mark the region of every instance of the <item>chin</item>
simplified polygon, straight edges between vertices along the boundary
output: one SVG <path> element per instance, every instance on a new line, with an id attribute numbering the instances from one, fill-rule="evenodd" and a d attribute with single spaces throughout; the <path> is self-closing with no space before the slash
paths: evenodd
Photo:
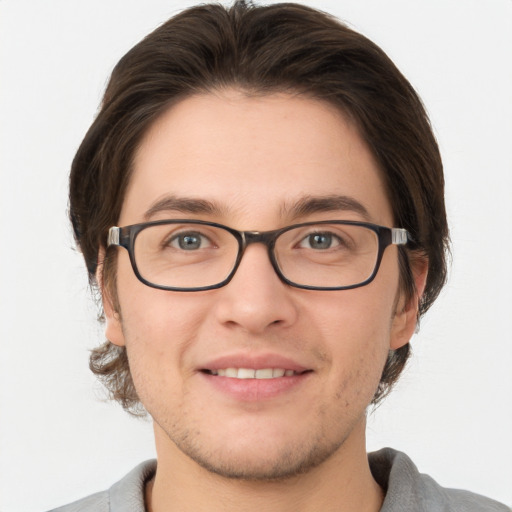
<path id="1" fill-rule="evenodd" d="M 291 479 L 305 473 L 322 464 L 340 449 L 345 440 L 310 439 L 306 442 L 299 440 L 294 441 L 290 440 L 280 445 L 273 438 L 271 443 L 259 440 L 248 441 L 247 443 L 223 442 L 223 448 L 215 450 L 207 449 L 198 438 L 192 440 L 190 436 L 180 442 L 174 441 L 178 449 L 200 466 L 209 472 L 228 479 L 251 481 L 279 481 Z"/>

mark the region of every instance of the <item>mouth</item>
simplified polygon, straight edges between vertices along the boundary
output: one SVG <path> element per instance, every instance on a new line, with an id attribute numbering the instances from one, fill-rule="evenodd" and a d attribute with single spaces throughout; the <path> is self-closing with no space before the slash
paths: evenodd
<path id="1" fill-rule="evenodd" d="M 203 377 L 202 382 L 212 390 L 217 390 L 223 396 L 238 403 L 253 403 L 262 401 L 278 399 L 285 396 L 289 397 L 288 393 L 295 393 L 309 382 L 316 370 L 306 363 L 295 358 L 276 353 L 260 353 L 239 352 L 220 355 L 214 358 L 203 362 L 197 368 L 197 373 Z"/>
<path id="2" fill-rule="evenodd" d="M 203 369 L 202 372 L 208 375 L 238 379 L 257 379 L 262 380 L 275 379 L 285 377 L 291 377 L 311 372 L 313 370 L 294 371 L 296 370 L 281 368 L 263 368 L 259 369 L 247 368 L 241 368 L 227 367 L 229 368 L 209 369 Z"/>

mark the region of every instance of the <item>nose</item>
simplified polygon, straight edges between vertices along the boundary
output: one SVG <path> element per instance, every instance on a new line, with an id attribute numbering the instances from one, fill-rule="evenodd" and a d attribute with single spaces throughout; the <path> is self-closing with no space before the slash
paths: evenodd
<path id="1" fill-rule="evenodd" d="M 279 278 L 271 264 L 266 247 L 261 244 L 251 244 L 246 249 L 239 266 L 232 280 L 224 287 L 218 290 L 218 300 L 216 304 L 217 320 L 226 326 L 237 327 L 254 334 L 260 334 L 271 328 L 291 326 L 297 319 L 297 308 L 293 298 L 294 289 L 282 282 Z"/>

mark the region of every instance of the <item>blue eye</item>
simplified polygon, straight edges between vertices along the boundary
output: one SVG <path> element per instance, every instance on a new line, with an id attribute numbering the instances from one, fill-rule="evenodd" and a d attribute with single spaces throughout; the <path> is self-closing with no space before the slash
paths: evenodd
<path id="1" fill-rule="evenodd" d="M 210 245 L 208 238 L 201 234 L 197 232 L 184 232 L 186 233 L 181 233 L 173 237 L 170 241 L 169 245 L 174 248 L 183 250 L 187 251 L 191 251 L 196 250 L 207 247 Z"/>
<path id="2" fill-rule="evenodd" d="M 325 232 L 327 233 L 314 233 L 310 234 L 303 239 L 300 243 L 300 247 L 305 248 L 309 248 L 318 250 L 322 250 L 329 249 L 333 247 L 338 246 L 340 242 L 339 238 L 331 233 Z"/>

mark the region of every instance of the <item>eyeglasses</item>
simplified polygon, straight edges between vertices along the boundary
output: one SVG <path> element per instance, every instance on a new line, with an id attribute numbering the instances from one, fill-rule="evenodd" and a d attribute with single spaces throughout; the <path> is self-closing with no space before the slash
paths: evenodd
<path id="1" fill-rule="evenodd" d="M 363 222 L 338 220 L 302 223 L 270 231 L 239 231 L 220 224 L 198 220 L 179 219 L 148 222 L 124 227 L 110 227 L 107 246 L 121 246 L 128 250 L 133 272 L 142 283 L 158 289 L 177 291 L 199 291 L 219 288 L 226 285 L 233 277 L 249 244 L 258 243 L 266 245 L 271 264 L 281 280 L 294 287 L 315 290 L 340 290 L 361 287 L 371 282 L 377 274 L 384 250 L 390 245 L 406 245 L 410 237 L 405 229 L 385 227 Z"/>

